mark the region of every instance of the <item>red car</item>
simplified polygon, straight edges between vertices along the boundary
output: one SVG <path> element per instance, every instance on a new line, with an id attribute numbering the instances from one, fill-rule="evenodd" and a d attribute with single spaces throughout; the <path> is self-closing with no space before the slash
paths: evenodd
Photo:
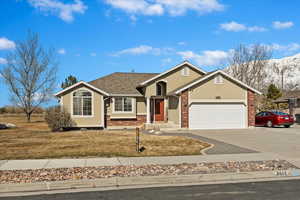
<path id="1" fill-rule="evenodd" d="M 266 112 L 261 112 L 257 114 L 255 118 L 255 122 L 256 126 L 264 126 L 271 127 L 278 126 L 282 126 L 282 125 L 287 128 L 294 124 L 294 117 L 291 115 L 278 111 L 264 111 Z"/>

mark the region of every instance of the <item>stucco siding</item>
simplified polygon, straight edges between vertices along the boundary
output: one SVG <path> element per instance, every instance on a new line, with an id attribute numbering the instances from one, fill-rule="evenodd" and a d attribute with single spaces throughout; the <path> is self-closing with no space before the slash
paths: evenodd
<path id="1" fill-rule="evenodd" d="M 190 67 L 189 68 L 189 76 L 184 76 L 182 75 L 182 71 L 183 67 L 182 67 L 169 73 L 165 75 L 154 81 L 146 87 L 145 91 L 145 95 L 146 97 L 150 97 L 156 95 L 156 83 L 160 81 L 165 81 L 167 85 L 167 90 L 166 92 L 168 93 L 200 77 L 204 75 L 202 74 Z"/>
<path id="2" fill-rule="evenodd" d="M 129 119 L 133 118 L 132 119 L 136 118 L 137 114 L 136 109 L 137 107 L 136 98 L 132 97 L 132 102 L 133 108 L 132 112 L 115 112 L 114 109 L 114 98 L 112 98 L 111 97 L 110 102 L 107 106 L 107 115 L 109 115 L 111 119 L 126 119 L 131 118 Z"/>
<path id="3" fill-rule="evenodd" d="M 190 94 L 189 92 L 190 98 L 191 100 L 204 99 L 218 99 L 216 98 L 225 99 L 235 99 L 246 100 L 247 96 L 247 92 L 246 94 L 247 89 L 243 88 L 240 86 L 224 77 L 223 78 L 223 84 L 215 84 L 214 81 L 214 77 L 207 81 L 196 85 L 190 89 Z"/>
<path id="4" fill-rule="evenodd" d="M 168 102 L 169 106 L 168 104 L 168 121 L 170 121 L 176 124 L 179 124 L 179 97 L 175 97 L 171 96 L 170 98 L 169 96 Z"/>
<path id="5" fill-rule="evenodd" d="M 62 105 L 65 110 L 70 113 L 76 127 L 95 127 L 104 126 L 103 112 L 103 95 L 102 95 L 95 91 L 91 89 L 84 86 L 79 86 L 75 88 L 74 88 L 67 93 L 63 94 L 62 98 Z M 92 92 L 92 116 L 82 116 L 84 117 L 73 116 L 73 110 L 72 112 L 73 104 L 72 106 L 73 101 L 72 97 L 73 93 L 74 92 L 79 89 L 86 89 Z"/>
<path id="6" fill-rule="evenodd" d="M 137 107 L 136 111 L 138 115 L 146 114 L 147 112 L 146 99 L 143 97 L 140 97 L 136 98 L 136 109 Z"/>

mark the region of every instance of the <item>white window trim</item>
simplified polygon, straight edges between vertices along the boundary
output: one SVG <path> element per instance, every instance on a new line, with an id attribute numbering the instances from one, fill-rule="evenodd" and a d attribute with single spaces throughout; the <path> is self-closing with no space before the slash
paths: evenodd
<path id="1" fill-rule="evenodd" d="M 157 95 L 157 84 L 161 82 L 164 82 L 166 85 L 166 93 L 167 95 L 167 91 L 168 87 L 167 89 L 168 85 L 167 84 L 167 80 L 163 80 L 165 79 L 157 81 L 155 83 L 155 95 Z M 163 89 L 163 88 L 162 87 L 162 89 Z M 162 90 L 161 91 L 162 93 Z"/>
<path id="2" fill-rule="evenodd" d="M 94 116 L 94 92 L 91 90 L 87 88 L 79 88 L 77 89 L 72 92 L 71 93 L 71 117 L 74 118 L 93 118 Z M 86 90 L 90 92 L 91 92 L 91 103 L 92 115 L 74 115 L 73 110 L 73 93 L 77 92 L 79 90 Z"/>
<path id="3" fill-rule="evenodd" d="M 182 76 L 190 76 L 190 71 L 189 67 L 186 66 L 182 68 L 181 73 Z M 185 71 L 186 69 L 186 73 L 185 75 Z"/>
<path id="4" fill-rule="evenodd" d="M 214 84 L 224 84 L 224 80 L 223 76 L 219 74 L 220 75 L 215 76 L 214 79 Z M 220 82 L 218 82 L 218 78 L 220 78 Z"/>
<path id="5" fill-rule="evenodd" d="M 134 113 L 135 108 L 134 99 L 133 97 L 129 97 L 125 96 L 123 97 L 114 97 L 113 100 L 112 105 L 112 109 L 113 113 Z M 132 111 L 115 111 L 115 98 L 131 98 L 132 106 Z"/>

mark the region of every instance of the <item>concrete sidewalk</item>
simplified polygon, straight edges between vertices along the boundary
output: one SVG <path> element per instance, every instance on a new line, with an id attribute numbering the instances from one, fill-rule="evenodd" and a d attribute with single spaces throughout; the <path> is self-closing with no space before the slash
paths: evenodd
<path id="1" fill-rule="evenodd" d="M 26 160 L 0 160 L 0 170 L 22 170 L 31 169 L 54 168 L 61 168 L 84 167 L 111 166 L 126 165 L 134 165 L 138 166 L 143 165 L 160 164 L 164 165 L 169 164 L 196 163 L 205 162 L 214 162 L 237 161 L 260 161 L 282 159 L 278 155 L 270 153 L 247 153 L 243 154 L 234 154 L 212 155 L 186 156 L 177 156 L 155 157 L 125 157 L 103 158 L 97 158 L 75 159 L 48 159 Z M 296 162 L 298 168 L 300 167 L 300 163 Z"/>

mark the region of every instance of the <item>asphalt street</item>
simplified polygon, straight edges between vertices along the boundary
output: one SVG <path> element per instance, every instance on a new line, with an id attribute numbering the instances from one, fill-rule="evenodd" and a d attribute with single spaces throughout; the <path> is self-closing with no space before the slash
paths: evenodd
<path id="1" fill-rule="evenodd" d="M 213 185 L 192 186 L 172 187 L 149 188 L 141 189 L 131 189 L 107 191 L 91 192 L 69 193 L 45 195 L 14 197 L 6 197 L 0 198 L 2 200 L 75 200 L 103 200 L 101 199 L 114 200 L 120 199 L 125 200 L 151 200 L 149 199 L 162 200 L 171 199 L 178 200 L 187 199 L 191 200 L 195 199 L 208 200 L 284 200 L 300 200 L 300 192 L 299 188 L 300 184 L 300 180 L 290 180 L 288 181 L 276 181 L 268 182 L 246 183 L 223 184 Z"/>

